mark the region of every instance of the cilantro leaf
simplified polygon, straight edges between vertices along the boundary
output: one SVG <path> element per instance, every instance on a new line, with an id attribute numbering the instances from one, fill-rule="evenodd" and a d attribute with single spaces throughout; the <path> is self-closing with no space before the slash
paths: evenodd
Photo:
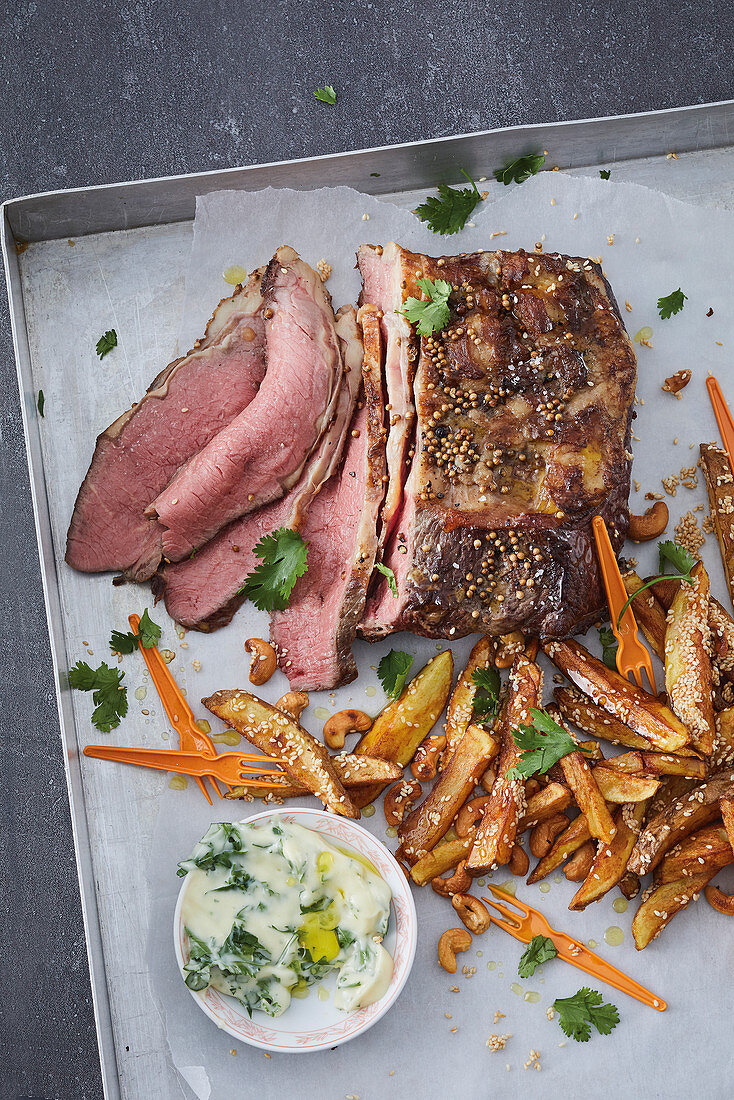
<path id="1" fill-rule="evenodd" d="M 148 609 L 145 609 L 140 619 L 138 631 L 138 637 L 143 648 L 151 648 L 155 647 L 161 636 L 161 628 L 149 618 Z"/>
<path id="2" fill-rule="evenodd" d="M 43 418 L 45 415 L 44 409 L 45 407 L 45 396 L 43 390 L 39 389 L 37 397 L 37 407 L 39 415 Z"/>
<path id="3" fill-rule="evenodd" d="M 621 610 L 617 622 L 618 626 L 624 613 L 635 597 L 665 577 L 692 584 L 691 572 L 697 563 L 695 557 L 684 547 L 677 545 L 671 539 L 658 543 L 660 573 L 643 584 L 632 594 L 628 598 Z M 669 562 L 679 571 L 672 574 L 665 573 L 665 562 Z"/>
<path id="4" fill-rule="evenodd" d="M 520 977 L 527 978 L 533 975 L 537 967 L 543 963 L 557 956 L 558 952 L 552 940 L 542 935 L 534 935 L 530 941 L 519 962 L 518 973 Z"/>
<path id="5" fill-rule="evenodd" d="M 479 724 L 483 724 L 491 719 L 495 718 L 498 712 L 499 706 L 500 674 L 496 668 L 476 669 L 472 675 L 472 680 L 477 687 L 472 703 L 472 716 Z"/>
<path id="6" fill-rule="evenodd" d="M 322 88 L 318 88 L 314 93 L 316 99 L 329 105 L 335 105 L 336 101 L 336 94 L 335 90 L 332 86 L 326 85 Z"/>
<path id="7" fill-rule="evenodd" d="M 260 539 L 254 551 L 261 562 L 249 575 L 239 592 L 249 599 L 262 611 L 283 610 L 288 607 L 292 591 L 297 579 L 307 571 L 307 545 L 297 531 L 283 527 Z"/>
<path id="8" fill-rule="evenodd" d="M 473 179 L 461 168 L 462 173 L 469 181 L 472 187 L 459 189 L 453 188 L 445 184 L 438 185 L 439 197 L 430 196 L 414 210 L 419 219 L 426 223 L 431 231 L 443 235 L 452 235 L 463 229 L 469 217 L 482 198 Z"/>
<path id="9" fill-rule="evenodd" d="M 111 651 L 123 654 L 131 654 L 137 649 L 138 643 L 138 638 L 136 634 L 132 632 L 128 632 L 124 633 L 117 630 L 113 630 L 110 637 L 109 644 Z"/>
<path id="10" fill-rule="evenodd" d="M 441 279 L 432 280 L 419 278 L 416 283 L 427 297 L 423 300 L 412 297 L 407 298 L 404 310 L 400 311 L 410 323 L 417 323 L 417 333 L 421 336 L 427 336 L 446 327 L 450 318 L 450 308 L 448 302 L 452 289 L 451 284 Z"/>
<path id="11" fill-rule="evenodd" d="M 603 650 L 602 655 L 603 662 L 609 669 L 617 670 L 616 657 L 618 643 L 613 631 L 608 627 L 598 628 L 599 640 Z"/>
<path id="12" fill-rule="evenodd" d="M 413 663 L 414 657 L 406 652 L 392 650 L 382 658 L 377 669 L 377 675 L 387 696 L 396 698 L 401 694 L 408 673 Z"/>
<path id="13" fill-rule="evenodd" d="M 611 174 L 610 170 L 599 170 L 599 174 L 601 178 L 605 180 L 609 180 Z"/>
<path id="14" fill-rule="evenodd" d="M 577 750 L 579 746 L 565 729 L 561 726 L 544 710 L 532 708 L 530 712 L 533 721 L 532 725 L 521 724 L 519 729 L 511 730 L 516 746 L 524 752 L 516 766 L 506 772 L 506 779 L 528 778 L 537 773 L 545 773 L 564 756 Z"/>
<path id="15" fill-rule="evenodd" d="M 68 673 L 70 687 L 85 691 L 92 691 L 95 709 L 92 715 L 92 723 L 102 732 L 107 733 L 118 726 L 121 718 L 125 716 L 128 708 L 127 689 L 122 684 L 124 673 L 118 669 L 110 669 L 104 661 L 97 669 L 93 669 L 85 662 L 80 661 Z"/>
<path id="16" fill-rule="evenodd" d="M 657 306 L 661 319 L 668 319 L 672 315 L 676 314 L 682 310 L 687 297 L 679 288 L 666 296 L 658 299 Z"/>
<path id="17" fill-rule="evenodd" d="M 374 568 L 387 578 L 390 591 L 394 597 L 398 598 L 398 590 L 395 575 L 393 570 L 382 563 L 375 562 Z"/>
<path id="18" fill-rule="evenodd" d="M 112 329 L 107 331 L 98 339 L 96 346 L 96 352 L 100 360 L 113 349 L 118 343 L 116 331 Z"/>
<path id="19" fill-rule="evenodd" d="M 508 185 L 512 182 L 521 183 L 539 172 L 545 162 L 545 154 L 528 154 L 512 160 L 505 164 L 502 168 L 495 170 L 494 175 L 499 182 Z"/>
<path id="20" fill-rule="evenodd" d="M 613 1004 L 602 1004 L 602 995 L 597 991 L 584 986 L 569 998 L 557 998 L 552 1005 L 558 1014 L 558 1021 L 565 1034 L 579 1042 L 587 1042 L 591 1034 L 591 1025 L 601 1034 L 609 1034 L 619 1023 L 618 1010 Z"/>

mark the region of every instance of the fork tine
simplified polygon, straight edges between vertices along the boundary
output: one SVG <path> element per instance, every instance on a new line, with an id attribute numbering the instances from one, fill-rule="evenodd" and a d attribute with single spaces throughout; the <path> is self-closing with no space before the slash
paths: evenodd
<path id="1" fill-rule="evenodd" d="M 532 910 L 524 903 L 515 897 L 488 884 L 486 888 L 490 890 L 496 898 L 500 898 L 504 902 L 515 906 L 523 917 L 528 917 Z"/>
<path id="2" fill-rule="evenodd" d="M 262 757 L 252 761 L 245 760 L 241 761 L 241 769 L 247 771 L 267 775 L 271 774 L 281 776 L 284 774 L 280 768 L 271 766 L 269 763 L 258 763 L 258 760 L 265 760 L 268 758 Z"/>
<path id="3" fill-rule="evenodd" d="M 499 912 L 505 919 L 508 925 L 516 930 L 520 930 L 522 926 L 522 918 L 518 915 L 513 913 L 500 903 L 485 898 L 486 903 Z M 492 918 L 496 923 L 501 924 L 493 914 Z"/>
<path id="4" fill-rule="evenodd" d="M 643 685 L 642 678 L 639 666 L 634 666 L 631 670 L 634 680 L 640 690 L 644 690 Z"/>
<path id="5" fill-rule="evenodd" d="M 199 788 L 202 792 L 211 806 L 212 804 L 212 800 L 207 788 L 205 781 L 203 777 L 197 777 L 196 782 Z M 218 788 L 216 788 L 218 793 L 219 793 Z"/>
<path id="6" fill-rule="evenodd" d="M 653 694 L 657 694 L 654 673 L 651 660 L 648 658 L 644 663 L 642 667 L 647 675 Z"/>

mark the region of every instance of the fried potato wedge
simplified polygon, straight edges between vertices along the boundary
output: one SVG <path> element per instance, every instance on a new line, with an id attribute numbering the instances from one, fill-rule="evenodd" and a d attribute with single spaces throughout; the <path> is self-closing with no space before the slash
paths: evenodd
<path id="1" fill-rule="evenodd" d="M 634 749 L 654 750 L 656 746 L 650 740 L 635 733 L 617 718 L 596 704 L 584 693 L 573 687 L 559 687 L 554 690 L 554 698 L 564 718 L 584 732 L 592 736 Z"/>
<path id="2" fill-rule="evenodd" d="M 716 735 L 714 747 L 711 757 L 711 764 L 717 768 L 734 763 L 734 707 L 730 707 L 718 712 L 716 716 Z"/>
<path id="3" fill-rule="evenodd" d="M 734 479 L 727 453 L 723 448 L 703 442 L 700 446 L 700 464 L 707 487 L 711 515 L 719 547 L 730 598 L 734 604 L 734 519 L 732 515 L 734 499 Z"/>
<path id="4" fill-rule="evenodd" d="M 552 781 L 528 799 L 523 816 L 518 823 L 517 832 L 519 836 L 528 829 L 563 811 L 571 805 L 572 797 L 570 790 L 563 784 Z"/>
<path id="5" fill-rule="evenodd" d="M 690 583 L 681 584 L 668 613 L 665 646 L 665 684 L 671 707 L 690 732 L 694 747 L 706 755 L 712 752 L 715 736 L 711 665 L 708 652 L 710 645 L 710 630 L 708 618 L 709 580 L 703 563 L 699 562 L 693 569 Z"/>
<path id="6" fill-rule="evenodd" d="M 596 703 L 609 713 L 613 714 L 634 731 L 652 742 L 654 748 L 675 752 L 690 743 L 690 734 L 677 716 L 654 696 L 644 692 L 601 662 L 575 640 L 546 642 L 543 646 L 545 652 L 557 667 Z"/>
<path id="7" fill-rule="evenodd" d="M 707 776 L 707 766 L 704 760 L 694 756 L 688 757 L 665 753 L 634 751 L 607 758 L 603 766 L 642 776 L 673 775 L 702 780 Z"/>
<path id="8" fill-rule="evenodd" d="M 402 777 L 403 770 L 400 765 L 370 757 L 359 756 L 349 753 L 340 753 L 331 757 L 332 764 L 344 787 L 351 791 L 378 782 L 390 783 Z M 306 787 L 294 781 L 288 776 L 271 775 L 267 778 L 277 784 L 277 790 L 270 793 L 278 798 L 299 797 L 310 793 Z M 245 783 L 225 793 L 225 798 L 236 799 L 251 796 L 257 798 L 267 797 L 261 788 L 249 786 Z"/>
<path id="9" fill-rule="evenodd" d="M 533 884 L 539 881 L 558 868 L 591 838 L 587 821 L 583 815 L 579 815 L 570 824 L 555 840 L 551 849 L 545 856 L 541 858 L 527 880 L 527 884 Z"/>
<path id="10" fill-rule="evenodd" d="M 660 781 L 652 777 L 642 776 L 610 767 L 606 765 L 595 765 L 592 770 L 599 789 L 603 797 L 607 802 L 618 803 L 636 803 L 651 798 L 658 790 L 660 786 Z"/>
<path id="11" fill-rule="evenodd" d="M 477 784 L 488 764 L 499 752 L 498 742 L 490 733 L 472 723 L 464 733 L 447 764 L 428 795 L 405 819 L 398 828 L 402 856 L 411 864 L 435 846 L 448 830 L 456 815 Z"/>
<path id="12" fill-rule="evenodd" d="M 416 862 L 410 871 L 411 878 L 418 886 L 423 886 L 450 869 L 455 867 L 465 858 L 472 848 L 477 831 L 473 829 L 463 838 L 457 838 L 439 843 L 433 850 L 428 852 Z"/>
<path id="13" fill-rule="evenodd" d="M 565 782 L 571 790 L 579 808 L 586 818 L 591 835 L 607 844 L 610 843 L 615 834 L 615 826 L 605 800 L 600 791 L 589 764 L 581 751 L 577 750 L 562 757 L 559 762 Z M 561 714 L 557 706 L 551 704 L 546 710 L 557 723 L 566 728 Z"/>
<path id="14" fill-rule="evenodd" d="M 697 899 L 700 892 L 707 884 L 711 876 L 706 874 L 672 882 L 657 886 L 645 897 L 637 911 L 632 923 L 632 930 L 636 948 L 642 950 L 657 937 L 677 913 L 686 908 L 691 901 Z"/>
<path id="15" fill-rule="evenodd" d="M 720 806 L 724 827 L 726 831 L 730 845 L 734 851 L 734 800 L 727 798 L 722 798 L 720 801 Z"/>
<path id="16" fill-rule="evenodd" d="M 719 824 L 712 824 L 685 838 L 664 857 L 656 873 L 656 882 L 667 883 L 701 874 L 716 874 L 720 869 L 734 861 L 734 854 L 725 828 Z"/>
<path id="17" fill-rule="evenodd" d="M 713 821 L 720 814 L 719 799 L 734 797 L 734 771 L 727 769 L 717 773 L 664 808 L 643 829 L 630 857 L 628 868 L 641 876 L 657 866 L 665 854 L 685 837 Z"/>
<path id="18" fill-rule="evenodd" d="M 664 660 L 664 652 L 666 628 L 666 612 L 650 588 L 633 597 L 631 606 L 638 624 L 651 647 L 661 661 Z M 635 571 L 629 571 L 623 575 L 624 584 L 628 595 L 633 595 L 645 584 Z"/>
<path id="19" fill-rule="evenodd" d="M 471 651 L 466 667 L 460 675 L 448 704 L 445 723 L 446 746 L 443 756 L 442 768 L 446 766 L 450 755 L 458 744 L 473 718 L 473 704 L 477 689 L 472 677 L 475 671 L 492 667 L 497 645 L 496 640 L 488 636 L 481 636 Z"/>
<path id="20" fill-rule="evenodd" d="M 617 812 L 614 821 L 616 832 L 610 844 L 599 844 L 588 874 L 569 905 L 570 910 L 582 910 L 602 897 L 620 881 L 626 872 L 628 858 L 637 840 L 646 811 L 647 801 L 622 805 Z"/>
<path id="21" fill-rule="evenodd" d="M 288 715 L 246 691 L 241 689 L 220 691 L 201 701 L 210 711 L 241 733 L 253 744 L 270 755 L 284 758 L 283 768 L 292 778 L 318 797 L 333 813 L 349 817 L 359 817 L 360 813 L 344 787 L 327 749 Z"/>
<path id="22" fill-rule="evenodd" d="M 519 819 L 525 808 L 524 784 L 520 779 L 506 779 L 506 772 L 518 764 L 522 754 L 516 745 L 511 731 L 521 724 L 528 724 L 531 719 L 530 710 L 537 706 L 542 690 L 542 674 L 538 666 L 522 653 L 515 658 L 510 674 L 507 693 L 496 728 L 500 736 L 500 751 L 496 779 L 488 802 L 484 808 L 474 845 L 467 861 L 467 870 L 474 875 L 487 871 L 497 865 L 504 865 L 509 861 L 515 841 Z"/>

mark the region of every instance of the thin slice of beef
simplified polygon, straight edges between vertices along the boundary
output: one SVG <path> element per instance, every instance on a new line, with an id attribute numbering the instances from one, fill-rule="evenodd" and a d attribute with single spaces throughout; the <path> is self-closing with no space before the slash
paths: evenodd
<path id="1" fill-rule="evenodd" d="M 308 571 L 296 582 L 288 608 L 271 615 L 271 639 L 292 690 L 329 690 L 354 679 L 358 673 L 351 649 L 364 608 L 367 588 L 373 568 L 377 546 L 377 517 L 385 492 L 384 412 L 380 368 L 380 321 L 371 309 L 361 310 L 364 339 L 364 398 L 354 416 L 343 464 L 312 503 L 301 532 L 308 546 Z"/>
<path id="2" fill-rule="evenodd" d="M 452 283 L 451 316 L 445 330 L 423 339 L 414 387 L 417 415 L 415 451 L 397 522 L 383 558 L 395 572 L 399 595 L 395 600 L 382 579 L 366 609 L 361 632 L 374 638 L 402 628 L 436 638 L 458 636 L 475 631 L 498 635 L 517 628 L 547 637 L 563 637 L 596 622 L 605 604 L 590 525 L 593 514 L 604 516 L 617 553 L 627 533 L 632 405 L 636 379 L 635 356 L 613 296 L 598 266 L 587 259 L 519 251 L 440 258 L 412 257 L 415 272 Z"/>
<path id="3" fill-rule="evenodd" d="M 146 580 L 156 570 L 162 554 L 161 529 L 144 512 L 151 500 L 164 489 L 180 466 L 205 446 L 252 401 L 265 374 L 265 325 L 261 313 L 261 270 L 219 304 L 207 326 L 205 335 L 188 355 L 169 364 L 153 382 L 144 397 L 99 436 L 88 473 L 77 496 L 67 538 L 66 562 L 83 572 L 123 571 L 133 580 Z"/>
<path id="4" fill-rule="evenodd" d="M 147 513 L 156 516 L 163 527 L 164 556 L 175 562 L 190 555 L 230 522 L 282 496 L 297 482 L 306 462 L 333 417 L 343 367 L 330 299 L 318 274 L 303 262 L 292 248 L 283 245 L 268 266 L 262 285 L 266 323 L 267 371 L 256 399 L 178 472 L 166 489 L 151 503 Z"/>
<path id="5" fill-rule="evenodd" d="M 306 466 L 296 486 L 283 497 L 227 526 L 192 557 L 181 562 L 165 565 L 154 579 L 154 592 L 159 596 L 163 594 L 168 614 L 182 625 L 204 631 L 212 631 L 227 624 L 244 601 L 240 591 L 246 578 L 258 563 L 253 550 L 260 538 L 283 526 L 297 529 L 302 526 L 311 501 L 335 469 L 340 459 L 360 385 L 362 361 L 362 341 L 353 307 L 342 307 L 336 317 L 336 330 L 340 343 L 344 367 L 337 405 L 332 421 Z"/>

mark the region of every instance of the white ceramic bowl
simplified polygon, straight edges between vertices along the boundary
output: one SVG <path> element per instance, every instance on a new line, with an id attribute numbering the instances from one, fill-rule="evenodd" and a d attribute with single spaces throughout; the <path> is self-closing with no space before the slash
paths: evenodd
<path id="1" fill-rule="evenodd" d="M 246 819 L 249 824 L 276 816 L 314 830 L 344 849 L 359 853 L 371 861 L 391 889 L 392 895 L 390 927 L 383 943 L 395 961 L 393 975 L 387 991 L 379 1001 L 347 1014 L 334 1006 L 335 974 L 318 983 L 329 991 L 328 999 L 321 999 L 313 985 L 306 998 L 293 1000 L 283 1015 L 274 1019 L 257 1010 L 250 1019 L 245 1008 L 234 999 L 210 987 L 200 992 L 189 990 L 199 1006 L 216 1025 L 237 1039 L 272 1052 L 308 1052 L 330 1049 L 362 1034 L 382 1017 L 396 1001 L 410 973 L 416 949 L 417 925 L 415 906 L 409 885 L 398 863 L 382 843 L 354 821 L 319 810 L 304 808 L 285 809 L 281 807 L 262 812 Z M 182 902 L 188 885 L 185 878 L 178 897 L 174 920 L 174 944 L 178 966 L 182 970 L 189 957 L 187 940 L 181 916 Z"/>

